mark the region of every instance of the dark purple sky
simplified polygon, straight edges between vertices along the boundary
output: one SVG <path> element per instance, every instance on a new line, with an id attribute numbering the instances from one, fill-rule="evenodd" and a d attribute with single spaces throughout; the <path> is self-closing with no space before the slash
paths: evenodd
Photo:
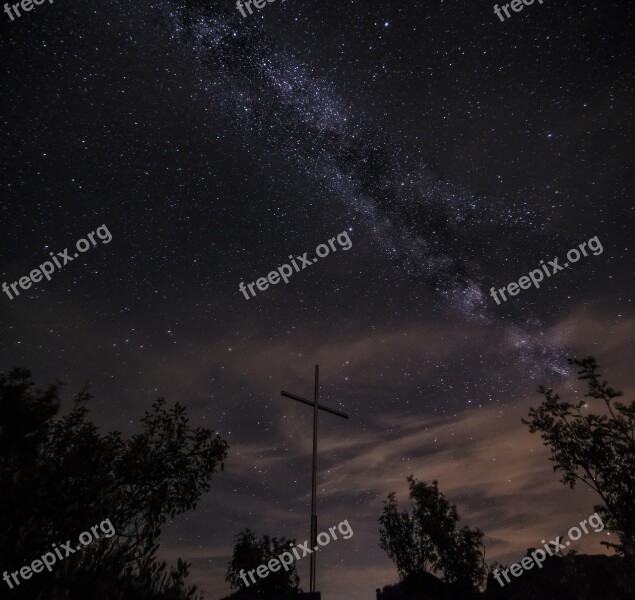
<path id="1" fill-rule="evenodd" d="M 11 23 L 3 13 L 1 39 L 4 79 L 2 122 L 4 133 L 2 281 L 12 283 L 104 223 L 113 236 L 12 300 L 0 296 L 1 369 L 29 366 L 40 385 L 64 379 L 68 397 L 89 381 L 94 395 L 91 416 L 100 427 L 132 433 L 157 395 L 187 405 L 194 424 L 217 430 L 230 444 L 229 460 L 196 511 L 165 529 L 163 555 L 193 562 L 192 579 L 214 600 L 229 592 L 223 579 L 234 535 L 247 526 L 259 533 L 308 540 L 311 450 L 311 410 L 280 396 L 281 388 L 310 397 L 314 365 L 320 363 L 323 402 L 351 414 L 350 421 L 320 415 L 319 531 L 348 519 L 355 536 L 329 544 L 318 557 L 318 586 L 326 600 L 373 598 L 375 588 L 397 581 L 397 571 L 379 548 L 378 523 L 384 497 L 392 490 L 405 503 L 408 473 L 426 482 L 435 479 L 467 523 L 485 531 L 486 559 L 513 562 L 544 538 L 551 539 L 590 515 L 597 500 L 583 489 L 572 491 L 558 483 L 543 445 L 519 420 L 541 400 L 534 390 L 542 382 L 578 399 L 582 388 L 566 368 L 565 356 L 594 354 L 614 386 L 632 395 L 635 318 L 633 307 L 633 7 L 625 1 L 535 4 L 501 24 L 487 2 L 353 2 L 277 1 L 246 20 L 228 2 L 45 4 Z M 353 243 L 247 301 L 237 285 L 251 282 L 346 230 Z M 603 248 L 498 306 L 488 293 L 524 275 L 597 235 Z M 577 551 L 600 552 L 605 534 L 590 534 L 576 543 Z M 302 586 L 308 587 L 308 558 L 298 563 Z"/>

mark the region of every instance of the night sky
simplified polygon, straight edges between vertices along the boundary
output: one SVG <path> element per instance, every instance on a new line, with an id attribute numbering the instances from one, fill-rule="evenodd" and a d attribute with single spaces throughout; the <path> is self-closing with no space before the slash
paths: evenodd
<path id="1" fill-rule="evenodd" d="M 347 519 L 355 535 L 325 547 L 318 557 L 318 587 L 326 600 L 374 598 L 375 588 L 397 581 L 396 569 L 377 544 L 382 501 L 393 489 L 405 504 L 408 474 L 429 482 L 435 479 L 468 525 L 485 531 L 486 559 L 513 562 L 544 538 L 551 539 L 592 513 L 597 499 L 584 489 L 570 490 L 558 482 L 541 441 L 519 421 L 541 398 L 534 392 L 539 383 L 559 388 L 569 399 L 579 399 L 584 389 L 567 367 L 565 357 L 595 355 L 612 386 L 635 393 L 633 205 L 634 7 L 631 1 L 544 0 L 500 23 L 491 2 L 469 0 L 277 0 L 243 19 L 232 0 L 74 2 L 54 0 L 12 21 L 2 12 L 2 225 L 0 281 L 14 282 L 103 224 L 112 236 L 11 300 L 0 293 L 1 370 L 28 366 L 40 385 L 64 380 L 67 400 L 88 382 L 94 395 L 90 417 L 101 427 L 133 434 L 144 412 L 159 395 L 187 405 L 194 425 L 218 431 L 230 444 L 229 458 L 196 511 L 171 522 L 163 534 L 162 557 L 192 561 L 192 580 L 213 600 L 230 592 L 224 578 L 235 534 L 248 525 L 255 533 L 309 539 L 312 410 L 279 395 L 282 389 L 310 398 L 315 364 L 321 365 L 321 402 L 350 414 L 350 421 L 320 414 L 318 532 Z M 498 306 L 488 292 L 509 283 L 587 241 L 596 235 L 603 248 Z M 247 300 L 237 286 L 255 281 L 345 230 L 353 243 Z M 600 554 L 606 532 L 582 537 L 575 550 Z M 302 585 L 307 591 L 309 559 L 297 562 Z"/>

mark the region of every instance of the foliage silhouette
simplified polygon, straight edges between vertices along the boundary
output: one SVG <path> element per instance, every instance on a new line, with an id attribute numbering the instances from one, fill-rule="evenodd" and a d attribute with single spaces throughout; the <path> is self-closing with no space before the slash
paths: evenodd
<path id="1" fill-rule="evenodd" d="M 142 419 L 143 430 L 126 441 L 118 431 L 102 434 L 88 419 L 87 404 L 91 397 L 85 390 L 75 396 L 72 408 L 66 416 L 58 418 L 60 384 L 52 385 L 43 391 L 35 389 L 29 370 L 15 369 L 0 378 L 0 566 L 11 573 L 50 551 L 53 543 L 59 544 L 70 538 L 74 545 L 80 533 L 109 518 L 117 534 L 109 539 L 103 537 L 54 565 L 53 571 L 36 574 L 11 591 L 11 598 L 35 600 L 193 600 L 199 597 L 194 587 L 185 584 L 189 565 L 179 559 L 175 568 L 168 570 L 167 565 L 156 558 L 161 528 L 168 519 L 195 508 L 203 492 L 208 491 L 213 473 L 223 468 L 228 448 L 227 443 L 207 429 L 191 427 L 185 408 L 180 403 L 168 409 L 163 399 L 157 400 Z"/>
<path id="2" fill-rule="evenodd" d="M 230 584 L 232 589 L 239 589 L 241 598 L 251 598 L 265 600 L 283 600 L 297 596 L 299 581 L 295 561 L 289 566 L 288 571 L 281 567 L 277 572 L 270 571 L 267 577 L 263 579 L 254 574 L 255 584 L 245 574 L 261 565 L 266 565 L 271 559 L 275 559 L 284 552 L 291 552 L 291 546 L 295 545 L 296 539 L 288 540 L 284 538 L 272 538 L 266 535 L 259 539 L 252 530 L 246 528 L 236 536 L 232 559 L 229 564 L 226 579 Z M 247 588 L 240 576 L 241 570 L 245 570 L 243 574 L 249 583 Z"/>
<path id="3" fill-rule="evenodd" d="M 568 359 L 568 363 L 578 368 L 578 378 L 588 382 L 588 393 L 584 396 L 601 401 L 605 414 L 584 413 L 583 409 L 590 403 L 583 400 L 574 405 L 561 400 L 558 394 L 542 386 L 537 389 L 545 398 L 539 407 L 529 411 L 530 420 L 522 419 L 532 433 L 539 432 L 544 443 L 551 451 L 554 471 L 560 471 L 562 482 L 573 488 L 580 481 L 599 494 L 603 503 L 593 508 L 601 515 L 607 530 L 617 533 L 619 544 L 601 542 L 608 547 L 612 547 L 632 564 L 635 574 L 635 400 L 628 405 L 614 400 L 623 394 L 611 388 L 598 371 L 599 367 L 594 357 L 590 356 L 582 360 Z M 597 403 L 590 407 L 597 410 Z"/>
<path id="4" fill-rule="evenodd" d="M 423 482 L 417 482 L 412 475 L 407 478 L 410 490 L 409 496 L 413 503 L 412 513 L 400 512 L 393 491 L 384 502 L 383 514 L 380 518 L 380 546 L 395 563 L 401 578 L 411 577 L 423 572 L 432 573 L 441 572 L 444 581 L 468 592 L 482 584 L 487 573 L 484 563 L 483 534 L 479 529 L 458 528 L 459 517 L 455 506 L 450 504 L 439 490 L 437 480 L 430 485 Z"/>

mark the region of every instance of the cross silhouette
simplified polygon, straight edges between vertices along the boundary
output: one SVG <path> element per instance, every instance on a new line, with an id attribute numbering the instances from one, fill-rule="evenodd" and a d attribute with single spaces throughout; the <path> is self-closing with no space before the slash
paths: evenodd
<path id="1" fill-rule="evenodd" d="M 281 390 L 282 395 L 313 407 L 313 453 L 312 476 L 311 528 L 311 540 L 310 545 L 313 552 L 310 556 L 310 592 L 315 592 L 316 576 L 316 566 L 317 534 L 316 493 L 317 453 L 318 409 L 346 419 L 350 418 L 347 414 L 319 404 L 318 402 L 319 390 L 319 365 L 315 365 L 314 401 L 310 401 L 298 396 Z"/>

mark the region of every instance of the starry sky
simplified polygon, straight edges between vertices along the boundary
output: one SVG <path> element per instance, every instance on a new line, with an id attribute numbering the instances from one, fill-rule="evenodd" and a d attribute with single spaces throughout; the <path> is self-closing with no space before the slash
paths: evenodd
<path id="1" fill-rule="evenodd" d="M 633 138 L 635 9 L 630 1 L 537 2 L 501 23 L 484 0 L 343 1 L 277 0 L 243 19 L 232 1 L 194 0 L 72 3 L 59 0 L 39 6 L 12 22 L 1 13 L 3 147 L 1 276 L 9 284 L 104 223 L 113 236 L 12 300 L 0 294 L 0 369 L 28 366 L 39 384 L 65 380 L 68 397 L 88 382 L 94 395 L 91 417 L 101 427 L 133 434 L 144 411 L 158 395 L 187 405 L 194 424 L 217 430 L 230 444 L 230 458 L 195 512 L 174 521 L 164 530 L 162 557 L 175 561 L 178 555 L 192 563 L 192 580 L 213 600 L 230 592 L 223 579 L 235 536 L 246 525 L 259 533 L 308 540 L 311 462 L 311 410 L 279 395 L 282 389 L 310 398 L 315 364 L 321 365 L 321 402 L 350 414 L 350 421 L 320 414 L 318 531 L 348 519 L 355 535 L 325 547 L 318 558 L 318 586 L 325 599 L 368 599 L 381 586 L 397 581 L 397 571 L 377 544 L 382 501 L 391 490 L 405 503 L 408 475 L 438 483 L 468 525 L 484 530 L 487 561 L 513 562 L 544 537 L 553 537 L 592 513 L 593 495 L 558 484 L 540 440 L 519 421 L 540 400 L 535 387 L 546 383 L 577 399 L 584 390 L 566 366 L 565 356 L 594 354 L 614 387 L 634 392 Z M 506 285 L 596 235 L 604 248 L 498 306 L 488 292 Z M 247 300 L 237 288 L 262 276 L 346 230 L 353 244 Z M 577 551 L 601 552 L 602 533 L 577 541 Z M 308 558 L 298 563 L 301 585 L 308 589 Z"/>

